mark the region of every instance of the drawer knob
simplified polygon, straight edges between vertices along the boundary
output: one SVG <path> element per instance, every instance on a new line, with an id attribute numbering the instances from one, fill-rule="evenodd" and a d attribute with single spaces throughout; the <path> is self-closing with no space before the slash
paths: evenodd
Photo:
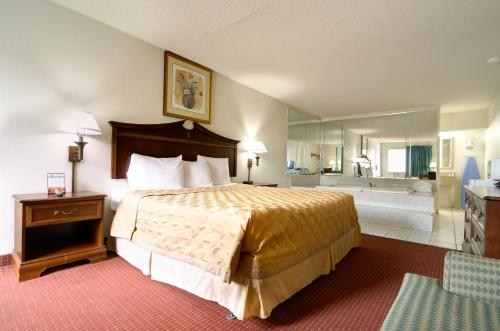
<path id="1" fill-rule="evenodd" d="M 79 208 L 75 208 L 73 209 L 68 211 L 64 211 L 58 210 L 57 209 L 53 211 L 53 215 L 67 215 L 78 214 L 79 212 Z"/>

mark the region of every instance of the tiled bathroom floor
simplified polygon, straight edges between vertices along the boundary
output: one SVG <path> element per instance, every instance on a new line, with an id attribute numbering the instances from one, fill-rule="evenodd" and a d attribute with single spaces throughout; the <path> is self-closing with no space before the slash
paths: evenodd
<path id="1" fill-rule="evenodd" d="M 439 210 L 432 232 L 428 231 L 415 230 L 402 227 L 376 223 L 368 219 L 359 219 L 362 233 L 414 242 L 452 249 L 456 249 L 461 250 L 461 246 L 464 228 L 464 211 L 461 209 L 444 208 Z"/>

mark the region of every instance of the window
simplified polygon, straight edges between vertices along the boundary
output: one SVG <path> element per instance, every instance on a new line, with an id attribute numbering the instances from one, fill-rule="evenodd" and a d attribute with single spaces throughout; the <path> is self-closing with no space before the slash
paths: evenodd
<path id="1" fill-rule="evenodd" d="M 388 172 L 395 173 L 404 173 L 406 170 L 406 149 L 389 149 L 388 152 Z"/>

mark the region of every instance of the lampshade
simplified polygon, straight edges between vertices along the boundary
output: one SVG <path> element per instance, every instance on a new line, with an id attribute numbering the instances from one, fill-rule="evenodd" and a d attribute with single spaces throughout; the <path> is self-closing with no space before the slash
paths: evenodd
<path id="1" fill-rule="evenodd" d="M 433 162 L 430 162 L 429 167 L 430 168 L 437 168 L 437 163 L 435 161 L 431 161 Z"/>
<path id="2" fill-rule="evenodd" d="M 265 153 L 268 151 L 262 141 L 250 140 L 243 142 L 243 149 L 248 152 L 258 154 Z"/>
<path id="3" fill-rule="evenodd" d="M 96 121 L 94 117 L 91 113 L 80 111 L 73 111 L 61 124 L 58 129 L 63 132 L 74 133 L 81 135 L 98 135 L 102 134 L 101 130 Z"/>
<path id="4" fill-rule="evenodd" d="M 465 140 L 465 148 L 468 150 L 474 149 L 474 145 L 473 141 L 471 137 L 467 136 Z"/>
<path id="5" fill-rule="evenodd" d="M 334 160 L 330 160 L 329 163 L 329 165 L 333 166 L 336 165 L 336 161 Z"/>

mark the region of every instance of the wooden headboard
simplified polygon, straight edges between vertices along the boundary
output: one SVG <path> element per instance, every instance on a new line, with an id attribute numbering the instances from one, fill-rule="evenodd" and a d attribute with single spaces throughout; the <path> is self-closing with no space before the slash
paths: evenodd
<path id="1" fill-rule="evenodd" d="M 188 130 L 183 127 L 184 121 L 162 124 L 133 124 L 110 121 L 109 123 L 112 128 L 112 144 L 111 177 L 114 179 L 126 178 L 126 173 L 128 169 L 131 155 L 135 153 L 155 157 L 174 157 L 182 154 L 183 160 L 190 161 L 195 161 L 198 154 L 210 157 L 225 158 L 229 158 L 229 169 L 231 177 L 235 177 L 237 169 L 237 145 L 239 141 L 227 138 L 214 133 L 197 123 L 193 123 L 194 125 L 193 129 Z"/>

